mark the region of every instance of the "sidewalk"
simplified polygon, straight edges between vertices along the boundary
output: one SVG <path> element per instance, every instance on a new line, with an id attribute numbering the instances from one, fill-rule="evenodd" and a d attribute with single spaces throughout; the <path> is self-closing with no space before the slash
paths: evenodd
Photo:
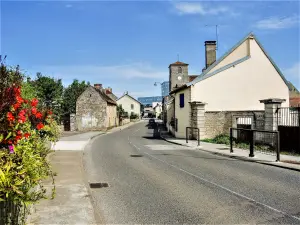
<path id="1" fill-rule="evenodd" d="M 265 154 L 254 150 L 255 157 L 249 157 L 249 150 L 240 149 L 236 148 L 233 148 L 234 153 L 230 153 L 230 147 L 223 144 L 216 144 L 204 142 L 200 142 L 200 146 L 197 146 L 198 142 L 195 140 L 188 140 L 187 144 L 185 139 L 178 139 L 171 136 L 165 132 L 161 132 L 161 138 L 171 143 L 190 147 L 194 149 L 197 149 L 216 154 L 229 157 L 265 164 L 295 170 L 300 171 L 300 156 L 285 155 L 281 154 L 280 157 L 281 162 L 276 162 L 276 154 Z M 294 163 L 287 163 L 292 162 Z"/>
<path id="2" fill-rule="evenodd" d="M 92 138 L 99 135 L 105 134 L 105 132 L 103 131 L 92 131 L 90 132 L 82 133 L 68 136 L 62 137 L 59 140 L 59 141 L 54 144 L 51 144 L 51 149 L 54 150 L 61 150 L 78 151 L 82 151 L 91 138 Z"/>
<path id="3" fill-rule="evenodd" d="M 91 139 L 99 135 L 103 135 L 119 131 L 125 129 L 138 122 L 132 122 L 120 127 L 116 127 L 106 132 L 89 132 L 72 135 L 70 134 L 60 138 L 58 142 L 52 148 L 55 152 L 50 154 L 48 159 L 51 163 L 53 171 L 57 173 L 55 177 L 56 194 L 53 200 L 50 199 L 42 200 L 34 206 L 34 212 L 29 216 L 28 221 L 29 224 L 85 224 L 103 224 L 102 220 L 94 211 L 91 199 L 90 200 L 89 189 L 86 185 L 85 174 L 83 166 L 83 151 L 85 147 Z M 52 187 L 51 185 L 52 179 L 44 180 L 43 184 L 48 190 L 47 192 L 50 196 Z"/>
<path id="4" fill-rule="evenodd" d="M 46 192 L 50 195 L 49 199 L 42 200 L 34 206 L 35 210 L 29 218 L 29 224 L 96 224 L 94 214 L 93 207 L 89 197 L 88 190 L 84 182 L 84 172 L 82 164 L 82 156 L 83 152 L 79 151 L 58 151 L 51 154 L 49 158 L 53 169 L 58 175 L 55 178 L 56 193 L 55 198 L 51 200 L 51 180 L 44 180 L 43 185 L 50 190 Z"/>

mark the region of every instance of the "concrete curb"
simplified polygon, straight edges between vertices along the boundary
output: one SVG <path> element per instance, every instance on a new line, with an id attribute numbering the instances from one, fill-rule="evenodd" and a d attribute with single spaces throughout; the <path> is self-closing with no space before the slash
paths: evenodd
<path id="1" fill-rule="evenodd" d="M 258 163 L 261 164 L 268 165 L 281 168 L 292 170 L 300 172 L 300 168 L 296 168 L 286 165 L 276 164 L 282 162 L 271 162 L 259 160 L 251 159 L 246 157 L 233 155 L 229 155 L 224 153 L 218 152 L 213 152 L 208 150 L 202 149 L 198 147 L 192 147 L 185 144 L 181 144 L 173 141 L 168 140 L 161 135 L 160 136 L 161 138 L 167 142 L 178 145 L 185 146 L 192 148 L 196 150 L 199 150 L 207 152 L 213 154 L 223 156 L 230 158 L 233 158 L 245 161 Z"/>

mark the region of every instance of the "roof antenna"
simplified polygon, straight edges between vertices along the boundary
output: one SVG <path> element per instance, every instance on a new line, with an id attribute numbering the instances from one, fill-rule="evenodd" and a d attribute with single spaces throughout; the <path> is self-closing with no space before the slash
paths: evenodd
<path id="1" fill-rule="evenodd" d="M 177 61 L 179 61 L 179 54 L 177 54 Z"/>
<path id="2" fill-rule="evenodd" d="M 218 44 L 219 46 L 218 37 L 218 26 L 220 25 L 217 24 L 215 25 L 205 25 L 206 27 L 211 26 L 215 26 L 216 30 L 216 50 L 218 50 Z"/>

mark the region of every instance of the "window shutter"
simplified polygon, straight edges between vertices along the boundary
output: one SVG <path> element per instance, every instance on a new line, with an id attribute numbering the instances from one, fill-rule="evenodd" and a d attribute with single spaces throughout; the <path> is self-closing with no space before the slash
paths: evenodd
<path id="1" fill-rule="evenodd" d="M 184 93 L 180 94 L 179 98 L 180 96 L 180 108 L 183 108 L 184 106 L 184 94 L 182 94 Z"/>

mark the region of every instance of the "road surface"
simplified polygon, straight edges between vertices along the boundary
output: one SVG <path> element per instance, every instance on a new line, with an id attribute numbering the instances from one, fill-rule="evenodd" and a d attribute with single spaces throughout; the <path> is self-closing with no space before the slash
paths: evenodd
<path id="1" fill-rule="evenodd" d="M 91 182 L 107 182 L 109 187 L 94 189 L 90 189 L 96 212 L 100 215 L 101 223 L 116 224 L 130 224 L 143 223 L 152 224 L 179 223 L 240 224 L 253 223 L 274 224 L 279 223 L 300 224 L 300 172 L 218 156 L 199 150 L 193 150 L 186 147 L 172 144 L 159 139 L 158 130 L 148 126 L 147 122 L 141 122 L 126 129 L 111 134 L 99 136 L 92 141 L 86 150 L 84 159 L 87 175 L 87 179 Z"/>

